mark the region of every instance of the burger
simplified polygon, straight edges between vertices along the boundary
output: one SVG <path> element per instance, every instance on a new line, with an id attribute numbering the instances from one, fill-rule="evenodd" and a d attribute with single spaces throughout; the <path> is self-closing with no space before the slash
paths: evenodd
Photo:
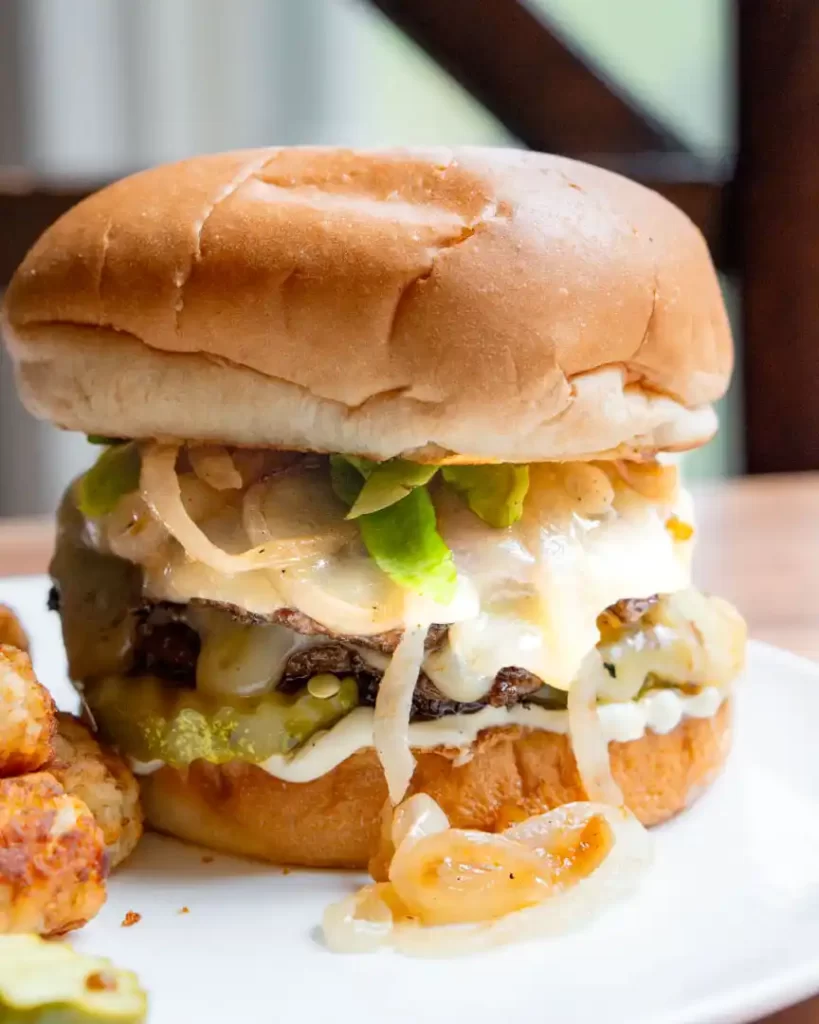
<path id="1" fill-rule="evenodd" d="M 605 170 L 550 155 L 491 149 L 361 151 L 285 147 L 206 156 L 138 173 L 81 202 L 42 235 L 9 284 L 3 330 L 28 410 L 101 446 L 96 461 L 64 494 L 51 573 L 72 677 L 99 732 L 125 755 L 139 776 L 147 819 L 155 829 L 207 846 L 280 863 L 361 867 L 377 850 L 382 807 L 414 792 L 431 795 L 454 826 L 491 831 L 615 785 L 640 822 L 655 825 L 687 807 L 715 778 L 729 749 L 732 685 L 742 666 L 745 626 L 731 606 L 692 587 L 690 565 L 696 523 L 671 454 L 698 447 L 716 432 L 713 404 L 727 387 L 733 359 L 730 331 L 707 246 L 687 217 L 655 193 Z"/>

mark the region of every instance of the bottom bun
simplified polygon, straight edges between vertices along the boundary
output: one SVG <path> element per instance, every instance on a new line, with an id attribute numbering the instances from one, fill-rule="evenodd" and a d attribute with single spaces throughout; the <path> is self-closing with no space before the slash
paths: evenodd
<path id="1" fill-rule="evenodd" d="M 319 867 L 365 868 L 378 846 L 381 813 L 388 790 L 374 749 L 358 751 L 327 774 L 309 783 L 287 783 L 255 766 L 236 761 L 219 767 L 200 760 L 184 771 L 166 767 L 141 779 L 146 820 L 153 828 L 210 848 L 278 863 Z M 513 727 L 490 729 L 480 734 L 465 764 L 462 751 L 446 749 L 416 751 L 417 765 L 411 791 L 429 793 L 443 808 L 454 827 L 499 831 L 515 820 L 585 797 L 567 736 Z M 712 719 L 689 718 L 665 736 L 649 732 L 636 741 L 610 743 L 611 766 L 629 807 L 645 825 L 653 825 L 672 817 L 693 802 L 716 777 L 730 748 L 731 702 L 727 700 Z"/>

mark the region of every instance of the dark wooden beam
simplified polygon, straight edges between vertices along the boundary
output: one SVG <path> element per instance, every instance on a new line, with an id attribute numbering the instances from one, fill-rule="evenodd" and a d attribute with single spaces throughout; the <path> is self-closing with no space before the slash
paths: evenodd
<path id="1" fill-rule="evenodd" d="M 69 208 L 84 198 L 97 187 L 89 184 L 36 184 L 21 175 L 0 175 L 0 291 L 4 287 L 32 244 L 43 231 Z"/>
<path id="2" fill-rule="evenodd" d="M 751 472 L 819 470 L 819 149 L 816 132 L 819 121 L 819 5 L 813 0 L 758 0 L 752 4 L 737 1 L 740 83 L 740 143 L 732 233 L 737 234 L 742 276 L 745 405 L 747 469 Z"/>
<path id="3" fill-rule="evenodd" d="M 589 59 L 567 44 L 544 17 L 519 0 L 372 0 L 373 4 L 428 53 L 523 142 L 533 149 L 575 155 L 593 152 L 601 154 L 650 151 L 683 153 L 687 147 L 677 135 L 624 94 L 603 71 L 593 68 Z"/>

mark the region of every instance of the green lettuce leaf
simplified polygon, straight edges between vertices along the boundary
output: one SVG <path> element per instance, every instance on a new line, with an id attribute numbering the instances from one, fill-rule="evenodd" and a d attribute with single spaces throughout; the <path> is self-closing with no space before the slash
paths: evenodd
<path id="1" fill-rule="evenodd" d="M 471 510 L 489 525 L 496 528 L 505 528 L 518 521 L 522 516 L 524 500 L 529 487 L 529 470 L 527 465 L 500 464 L 476 466 L 450 466 L 442 468 L 445 481 L 464 497 Z"/>
<path id="2" fill-rule="evenodd" d="M 98 518 L 111 512 L 122 496 L 139 488 L 140 470 L 141 465 L 139 450 L 135 443 L 115 445 L 105 449 L 91 468 L 77 480 L 75 487 L 76 505 L 86 518 Z"/>
<path id="3" fill-rule="evenodd" d="M 366 479 L 379 463 L 360 456 L 349 455 L 340 457 L 344 459 L 354 467 Z"/>
<path id="4" fill-rule="evenodd" d="M 457 575 L 452 553 L 438 533 L 434 506 L 427 490 L 422 484 L 417 484 L 401 498 L 386 507 L 356 516 L 362 539 L 370 555 L 379 567 L 399 585 L 445 605 L 454 597 Z M 366 476 L 371 476 L 375 470 L 365 465 L 360 467 L 356 464 L 365 461 L 349 459 L 343 456 L 331 456 L 331 480 L 336 495 L 348 505 L 354 505 L 367 486 Z"/>
<path id="5" fill-rule="evenodd" d="M 85 435 L 89 444 L 104 446 L 118 445 L 126 443 L 125 439 L 116 438 L 93 434 Z"/>
<path id="6" fill-rule="evenodd" d="M 354 504 L 364 484 L 364 472 L 356 466 L 353 458 L 341 455 L 330 455 L 331 485 L 337 497 L 349 507 Z"/>
<path id="7" fill-rule="evenodd" d="M 380 568 L 398 584 L 443 604 L 447 603 L 454 597 L 457 575 L 452 553 L 438 533 L 434 506 L 426 488 L 417 487 L 399 501 L 387 508 L 358 517 L 358 522 L 361 535 L 367 549 Z"/>
<path id="8" fill-rule="evenodd" d="M 400 501 L 414 489 L 426 485 L 437 472 L 438 467 L 417 464 L 400 458 L 395 458 L 383 463 L 373 464 L 369 472 L 363 472 L 366 481 L 346 518 L 352 519 L 381 510 Z"/>

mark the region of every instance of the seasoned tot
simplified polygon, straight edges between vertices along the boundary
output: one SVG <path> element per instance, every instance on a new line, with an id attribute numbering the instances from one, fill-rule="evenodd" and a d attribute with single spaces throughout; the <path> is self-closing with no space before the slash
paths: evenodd
<path id="1" fill-rule="evenodd" d="M 0 778 L 37 770 L 53 756 L 53 738 L 56 726 L 56 710 L 49 692 L 36 680 L 28 654 L 14 647 L 0 644 Z"/>
<path id="2" fill-rule="evenodd" d="M 10 607 L 0 604 L 0 644 L 15 647 L 28 653 L 29 649 L 28 638 L 18 617 Z"/>
<path id="3" fill-rule="evenodd" d="M 116 866 L 133 851 L 142 834 L 142 813 L 137 782 L 130 770 L 116 754 L 101 746 L 82 722 L 70 714 L 58 713 L 57 733 L 54 741 L 55 755 L 46 769 L 61 783 L 67 793 L 81 799 L 90 809 L 103 833 L 111 867 Z"/>
<path id="4" fill-rule="evenodd" d="M 105 881 L 107 862 L 103 834 L 85 804 L 66 793 L 53 777 L 43 772 L 0 781 L 0 933 L 18 933 L 31 932 L 43 935 L 56 935 L 81 927 L 99 911 L 106 898 Z"/>

